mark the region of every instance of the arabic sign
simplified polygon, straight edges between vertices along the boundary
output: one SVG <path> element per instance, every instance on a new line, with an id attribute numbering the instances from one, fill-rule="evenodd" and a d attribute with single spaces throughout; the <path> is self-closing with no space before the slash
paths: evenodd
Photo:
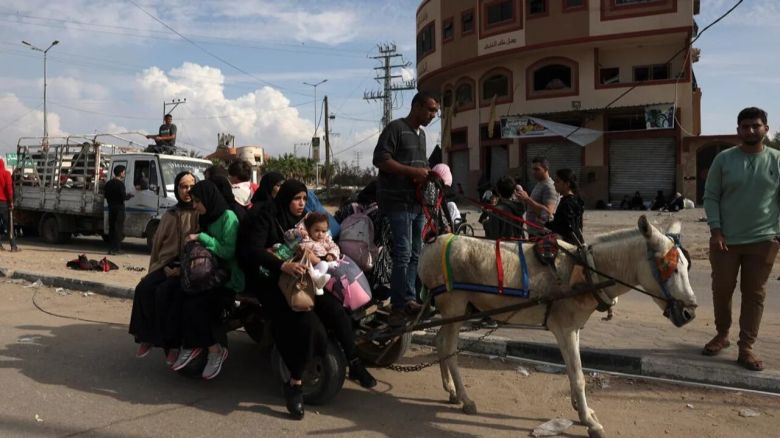
<path id="1" fill-rule="evenodd" d="M 602 135 L 601 131 L 551 121 L 527 116 L 507 116 L 501 118 L 501 134 L 502 138 L 528 138 L 551 137 L 561 137 L 566 140 L 577 144 L 581 146 L 585 146 L 597 140 Z"/>
<path id="2" fill-rule="evenodd" d="M 527 117 L 501 117 L 501 138 L 522 138 L 557 135 L 549 131 L 545 126 Z"/>
<path id="3" fill-rule="evenodd" d="M 674 104 L 661 104 L 657 105 L 653 105 L 645 107 L 645 113 L 646 129 L 669 129 L 674 128 L 674 122 L 675 108 Z"/>

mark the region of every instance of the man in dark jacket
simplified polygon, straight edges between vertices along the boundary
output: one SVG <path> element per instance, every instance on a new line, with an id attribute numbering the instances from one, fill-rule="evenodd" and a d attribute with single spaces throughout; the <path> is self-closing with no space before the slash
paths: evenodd
<path id="1" fill-rule="evenodd" d="M 132 194 L 126 194 L 124 179 L 126 174 L 126 170 L 125 166 L 119 165 L 114 168 L 114 178 L 107 182 L 104 188 L 104 195 L 108 205 L 109 215 L 109 255 L 115 255 L 122 254 L 120 247 L 121 242 L 124 236 L 124 231 L 125 207 L 124 202 L 132 197 Z"/>
<path id="2" fill-rule="evenodd" d="M 495 240 L 500 239 L 522 238 L 524 235 L 523 224 L 519 221 L 515 220 L 500 213 L 488 214 L 488 219 L 484 222 L 485 236 L 489 239 Z M 525 212 L 524 204 L 512 200 L 512 195 L 514 194 L 516 183 L 511 177 L 503 176 L 496 184 L 496 191 L 499 197 L 498 203 L 494 207 L 501 212 L 521 218 Z"/>

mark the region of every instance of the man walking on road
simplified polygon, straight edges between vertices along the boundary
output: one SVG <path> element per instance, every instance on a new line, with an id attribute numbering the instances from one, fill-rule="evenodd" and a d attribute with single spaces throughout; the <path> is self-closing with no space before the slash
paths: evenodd
<path id="1" fill-rule="evenodd" d="M 104 189 L 104 195 L 108 204 L 109 216 L 109 255 L 115 255 L 122 254 L 120 244 L 124 237 L 125 201 L 133 196 L 132 194 L 126 194 L 124 179 L 126 174 L 126 170 L 125 166 L 119 165 L 114 168 L 114 178 L 106 183 Z"/>
<path id="2" fill-rule="evenodd" d="M 0 216 L 3 220 L 7 229 L 11 252 L 15 252 L 20 251 L 15 242 L 13 226 L 11 219 L 11 215 L 14 207 L 14 195 L 11 175 L 5 168 L 4 160 L 0 158 Z M 0 250 L 4 250 L 1 239 L 0 241 Z"/>
<path id="3" fill-rule="evenodd" d="M 419 92 L 413 98 L 409 115 L 404 118 L 394 120 L 387 125 L 379 137 L 373 156 L 373 163 L 379 170 L 377 197 L 381 212 L 389 219 L 392 238 L 391 302 L 393 310 L 390 319 L 390 324 L 398 326 L 403 325 L 407 319 L 420 311 L 421 306 L 416 300 L 416 289 L 417 267 L 422 245 L 422 232 L 424 224 L 424 216 L 421 207 L 416 199 L 416 187 L 425 181 L 429 173 L 426 151 L 426 135 L 420 126 L 427 126 L 436 116 L 439 110 L 439 103 L 436 97 L 426 92 Z"/>
<path id="4" fill-rule="evenodd" d="M 762 316 L 766 292 L 765 287 L 780 245 L 777 239 L 780 233 L 780 151 L 764 146 L 763 141 L 768 131 L 766 111 L 751 106 L 739 112 L 737 133 L 743 143 L 717 154 L 710 168 L 705 185 L 704 205 L 711 233 L 710 244 L 710 255 L 716 336 L 705 345 L 703 355 L 714 355 L 730 345 L 729 332 L 732 320 L 731 311 L 732 297 L 740 270 L 741 302 L 738 363 L 749 370 L 760 371 L 765 365 L 751 350 L 756 340 Z"/>

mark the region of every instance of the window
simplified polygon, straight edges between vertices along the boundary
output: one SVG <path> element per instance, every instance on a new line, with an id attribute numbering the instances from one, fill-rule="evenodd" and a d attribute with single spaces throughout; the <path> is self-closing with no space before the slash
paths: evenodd
<path id="1" fill-rule="evenodd" d="M 563 11 L 584 9 L 586 6 L 586 0 L 563 0 Z"/>
<path id="2" fill-rule="evenodd" d="M 572 72 L 570 67 L 566 65 L 556 64 L 552 64 L 541 67 L 534 71 L 533 78 L 533 91 L 570 90 L 572 87 Z"/>
<path id="3" fill-rule="evenodd" d="M 514 21 L 514 8 L 515 4 L 514 0 L 501 0 L 487 5 L 486 10 L 487 23 L 488 27 L 507 23 Z"/>
<path id="4" fill-rule="evenodd" d="M 670 78 L 670 68 L 669 64 L 655 64 L 657 65 L 641 66 L 635 66 L 633 69 L 633 78 L 634 82 L 640 82 L 658 80 L 666 80 Z"/>
<path id="5" fill-rule="evenodd" d="M 420 32 L 417 37 L 417 60 L 419 61 L 427 55 L 435 51 L 435 22 L 432 22 L 425 26 Z"/>
<path id="6" fill-rule="evenodd" d="M 615 7 L 616 6 L 621 6 L 638 4 L 651 3 L 656 3 L 660 1 L 658 0 L 614 0 Z"/>
<path id="7" fill-rule="evenodd" d="M 611 67 L 607 68 L 600 68 L 600 84 L 612 84 L 620 82 L 620 69 L 617 67 Z"/>
<path id="8" fill-rule="evenodd" d="M 451 41 L 454 37 L 454 22 L 452 17 L 442 21 L 442 42 Z"/>
<path id="9" fill-rule="evenodd" d="M 547 0 L 528 0 L 528 16 L 539 15 L 546 15 L 547 11 Z"/>
<path id="10" fill-rule="evenodd" d="M 641 130 L 646 129 L 645 115 L 643 110 L 639 110 L 626 113 L 616 114 L 608 114 L 606 117 L 606 131 Z"/>
<path id="11" fill-rule="evenodd" d="M 464 127 L 459 129 L 451 131 L 451 145 L 456 146 L 464 146 L 468 144 L 468 131 Z"/>
<path id="12" fill-rule="evenodd" d="M 472 83 L 468 82 L 460 83 L 456 88 L 455 93 L 455 102 L 456 108 L 461 109 L 471 107 L 475 104 L 474 93 Z"/>
<path id="13" fill-rule="evenodd" d="M 510 97 L 510 83 L 509 76 L 505 73 L 493 73 L 486 76 L 482 83 L 482 89 L 481 98 L 483 102 L 491 100 L 495 95 L 498 99 Z"/>
<path id="14" fill-rule="evenodd" d="M 154 187 L 159 186 L 157 179 L 157 168 L 155 161 L 136 161 L 134 167 L 134 182 L 133 184 L 136 190 L 140 191 L 145 190 L 150 190 Z"/>
<path id="15" fill-rule="evenodd" d="M 442 108 L 446 108 L 451 107 L 451 106 L 453 102 L 453 93 L 452 89 L 448 89 L 443 93 L 442 100 Z"/>
<path id="16" fill-rule="evenodd" d="M 463 12 L 461 16 L 461 31 L 462 35 L 468 34 L 474 32 L 474 9 L 470 9 Z"/>

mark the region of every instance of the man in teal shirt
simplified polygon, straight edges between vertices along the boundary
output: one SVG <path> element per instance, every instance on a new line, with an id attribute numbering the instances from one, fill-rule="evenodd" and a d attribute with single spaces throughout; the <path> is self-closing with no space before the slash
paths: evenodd
<path id="1" fill-rule="evenodd" d="M 763 141 L 768 131 L 766 111 L 751 106 L 739 112 L 737 132 L 742 143 L 717 154 L 710 168 L 705 185 L 704 205 L 711 233 L 710 244 L 710 255 L 716 336 L 705 345 L 703 355 L 714 355 L 730 345 L 728 334 L 732 322 L 731 304 L 738 274 L 741 270 L 740 290 L 742 294 L 740 320 L 738 363 L 749 370 L 760 371 L 765 365 L 751 350 L 756 340 L 762 316 L 766 284 L 780 245 L 777 239 L 780 234 L 780 151 L 764 146 Z"/>

